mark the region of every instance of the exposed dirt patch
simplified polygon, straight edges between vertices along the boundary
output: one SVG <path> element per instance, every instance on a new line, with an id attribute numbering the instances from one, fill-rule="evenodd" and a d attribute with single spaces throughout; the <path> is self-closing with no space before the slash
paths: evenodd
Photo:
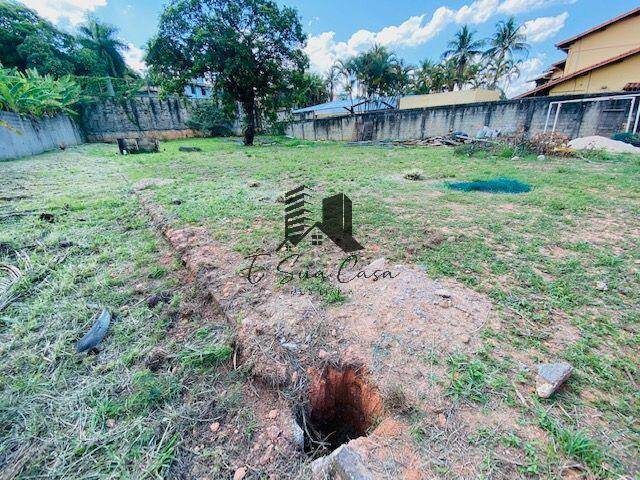
<path id="1" fill-rule="evenodd" d="M 254 405 L 257 416 L 253 441 L 244 458 L 245 464 L 261 472 L 268 472 L 281 461 L 298 462 L 302 454 L 301 427 L 305 433 L 307 450 L 313 450 L 313 441 L 325 440 L 328 451 L 345 442 L 362 453 L 374 473 L 392 472 L 393 478 L 423 478 L 424 466 L 415 450 L 408 427 L 401 422 L 390 425 L 390 410 L 383 405 L 393 395 L 400 395 L 407 408 L 423 410 L 437 423 L 444 400 L 443 391 L 448 373 L 445 362 L 429 359 L 443 359 L 454 353 L 473 353 L 481 347 L 480 332 L 486 325 L 499 330 L 500 325 L 489 299 L 453 281 L 435 281 L 415 266 L 391 265 L 382 258 L 363 268 L 368 275 L 358 275 L 358 269 L 343 270 L 343 278 L 352 280 L 342 286 L 349 299 L 341 304 L 326 307 L 317 297 L 277 286 L 272 278 L 253 286 L 237 273 L 247 262 L 212 239 L 202 227 L 173 228 L 171 220 L 146 191 L 138 193 L 147 212 L 179 255 L 198 291 L 198 303 L 191 306 L 202 317 L 223 318 L 236 331 L 234 364 L 250 368 L 253 380 L 244 400 Z M 465 456 L 465 469 L 475 473 L 483 455 Z M 368 431 L 378 419 L 382 420 L 380 427 L 367 437 Z M 373 272 L 390 274 L 374 280 Z M 434 242 L 443 240 L 436 234 Z"/>

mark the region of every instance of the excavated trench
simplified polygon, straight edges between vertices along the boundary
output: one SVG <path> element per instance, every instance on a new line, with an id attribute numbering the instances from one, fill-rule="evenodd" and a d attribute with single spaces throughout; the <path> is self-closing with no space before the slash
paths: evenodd
<path id="1" fill-rule="evenodd" d="M 327 454 L 353 439 L 366 435 L 376 420 L 382 413 L 382 399 L 377 389 L 367 381 L 362 370 L 352 366 L 339 368 L 330 366 L 321 371 L 310 369 L 308 373 L 311 382 L 309 388 L 309 409 L 307 417 L 309 421 L 308 430 L 311 437 L 305 440 L 305 451 L 310 455 L 314 456 Z"/>

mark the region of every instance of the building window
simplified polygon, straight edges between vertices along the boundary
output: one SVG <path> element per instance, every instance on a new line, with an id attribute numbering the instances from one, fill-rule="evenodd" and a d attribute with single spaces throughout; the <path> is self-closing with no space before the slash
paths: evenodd
<path id="1" fill-rule="evenodd" d="M 191 94 L 194 95 L 196 94 L 196 90 L 194 85 L 190 85 Z"/>
<path id="2" fill-rule="evenodd" d="M 205 87 L 201 87 L 201 92 L 202 96 L 206 96 L 207 94 L 206 88 Z"/>

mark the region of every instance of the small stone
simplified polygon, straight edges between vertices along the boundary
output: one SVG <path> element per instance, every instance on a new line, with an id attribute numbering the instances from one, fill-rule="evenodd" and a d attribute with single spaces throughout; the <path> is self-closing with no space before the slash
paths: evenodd
<path id="1" fill-rule="evenodd" d="M 521 157 L 517 156 L 514 156 L 510 159 L 513 161 L 517 161 L 521 160 Z"/>
<path id="2" fill-rule="evenodd" d="M 346 444 L 343 444 L 329 455 L 320 458 L 311 463 L 311 468 L 314 478 L 348 479 L 357 480 L 373 480 L 373 476 L 370 470 L 366 466 L 360 454 L 354 449 Z"/>
<path id="3" fill-rule="evenodd" d="M 439 413 L 441 414 L 438 414 L 438 422 L 440 426 L 441 427 L 445 427 L 447 422 L 446 416 L 442 413 Z"/>
<path id="4" fill-rule="evenodd" d="M 268 416 L 269 419 L 275 419 L 278 415 L 278 411 L 274 409 L 269 412 L 267 416 Z"/>
<path id="5" fill-rule="evenodd" d="M 320 349 L 318 352 L 318 358 L 322 360 L 323 360 L 327 359 L 330 355 L 328 352 L 323 349 Z"/>
<path id="6" fill-rule="evenodd" d="M 542 154 L 541 154 L 537 156 L 537 159 L 540 161 L 542 161 L 546 160 L 546 156 Z"/>
<path id="7" fill-rule="evenodd" d="M 116 424 L 115 420 L 113 419 L 107 419 L 106 424 L 107 427 L 110 428 L 114 428 Z"/>
<path id="8" fill-rule="evenodd" d="M 216 432 L 218 431 L 220 427 L 220 423 L 218 422 L 212 422 L 209 427 L 210 431 L 215 433 Z"/>
<path id="9" fill-rule="evenodd" d="M 544 398 L 548 398 L 556 392 L 564 383 L 568 379 L 572 372 L 573 368 L 569 363 L 563 362 L 558 363 L 548 364 L 540 364 L 538 367 L 538 373 L 536 381 L 536 391 L 539 397 Z"/>
<path id="10" fill-rule="evenodd" d="M 462 335 L 461 338 L 461 342 L 465 344 L 468 344 L 470 341 L 470 337 L 467 335 Z"/>
<path id="11" fill-rule="evenodd" d="M 283 348 L 291 351 L 295 351 L 298 350 L 299 346 L 295 343 L 290 342 L 288 343 L 281 344 Z"/>
<path id="12" fill-rule="evenodd" d="M 607 283 L 601 281 L 597 283 L 596 288 L 598 290 L 604 292 L 608 291 L 608 287 Z"/>
<path id="13" fill-rule="evenodd" d="M 304 451 L 304 432 L 297 422 L 294 420 L 292 420 L 292 434 L 291 439 L 294 446 L 300 451 Z"/>
<path id="14" fill-rule="evenodd" d="M 170 202 L 174 205 L 180 205 L 184 202 L 182 200 L 178 198 L 175 198 Z"/>
<path id="15" fill-rule="evenodd" d="M 241 467 L 236 470 L 233 477 L 233 480 L 241 480 L 245 478 L 246 474 L 246 469 L 243 467 Z"/>
<path id="16" fill-rule="evenodd" d="M 260 186 L 260 183 L 256 181 L 252 181 L 254 182 L 250 182 L 248 186 L 251 188 L 255 188 Z"/>

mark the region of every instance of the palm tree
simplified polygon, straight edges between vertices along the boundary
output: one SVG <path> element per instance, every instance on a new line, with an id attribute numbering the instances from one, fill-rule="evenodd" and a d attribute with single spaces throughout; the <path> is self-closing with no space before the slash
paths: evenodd
<path id="1" fill-rule="evenodd" d="M 443 57 L 454 61 L 456 66 L 456 84 L 461 90 L 465 82 L 464 77 L 464 73 L 467 65 L 471 63 L 475 57 L 481 54 L 481 49 L 484 44 L 484 40 L 474 40 L 475 31 L 471 31 L 466 24 L 456 34 L 454 40 L 450 41 L 448 45 L 448 50 L 444 52 Z"/>
<path id="2" fill-rule="evenodd" d="M 393 52 L 389 51 L 386 47 L 378 45 L 374 45 L 370 50 L 363 52 L 348 60 L 347 65 L 348 70 L 354 75 L 364 96 L 373 96 L 391 94 L 396 92 L 404 87 L 403 82 L 406 77 L 407 72 L 404 64 Z"/>
<path id="3" fill-rule="evenodd" d="M 433 90 L 436 90 L 435 81 L 437 75 L 437 71 L 438 66 L 431 59 L 425 59 L 420 64 L 418 68 L 414 70 L 413 81 L 413 88 L 415 92 L 425 94 L 429 93 Z"/>
<path id="4" fill-rule="evenodd" d="M 326 74 L 325 80 L 327 87 L 329 95 L 329 101 L 333 101 L 341 74 L 339 69 L 338 69 L 336 64 L 333 64 Z"/>
<path id="5" fill-rule="evenodd" d="M 127 50 L 128 46 L 116 38 L 118 30 L 115 26 L 99 22 L 95 19 L 89 18 L 79 29 L 80 43 L 89 49 L 94 51 L 104 64 L 107 84 L 107 91 L 110 96 L 115 96 L 115 92 L 112 84 L 111 77 L 120 78 L 124 76 L 127 70 L 126 64 L 121 52 Z"/>
<path id="6" fill-rule="evenodd" d="M 493 36 L 489 39 L 489 47 L 484 54 L 484 56 L 490 58 L 493 65 L 493 75 L 489 87 L 495 88 L 499 80 L 504 75 L 503 70 L 511 70 L 515 56 L 519 53 L 528 53 L 529 46 L 526 42 L 526 38 L 522 32 L 522 26 L 517 26 L 514 18 L 512 17 L 506 21 L 501 21 L 496 24 L 496 31 Z"/>
<path id="7" fill-rule="evenodd" d="M 349 98 L 352 99 L 353 90 L 355 86 L 355 78 L 352 69 L 351 60 L 337 60 L 332 67 L 332 70 L 335 70 L 337 79 L 338 78 L 342 77 L 343 82 L 343 86 L 345 90 L 348 94 Z"/>

